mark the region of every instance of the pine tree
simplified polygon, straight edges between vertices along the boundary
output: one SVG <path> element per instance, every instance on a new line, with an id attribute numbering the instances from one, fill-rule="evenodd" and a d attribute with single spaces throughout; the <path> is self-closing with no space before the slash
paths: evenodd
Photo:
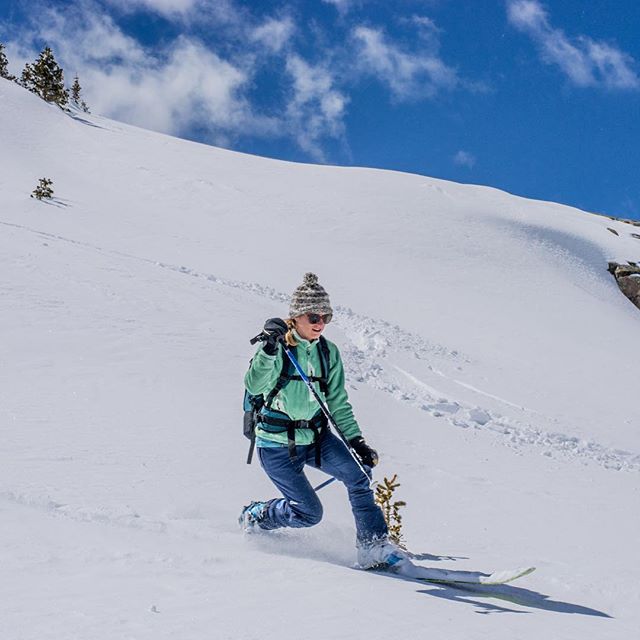
<path id="1" fill-rule="evenodd" d="M 11 80 L 15 78 L 9 74 L 8 67 L 8 61 L 5 53 L 4 52 L 4 48 L 5 50 L 4 44 L 0 43 L 0 77 L 5 78 Z"/>
<path id="2" fill-rule="evenodd" d="M 81 88 L 78 75 L 76 74 L 71 90 L 71 100 L 74 105 L 79 108 L 88 113 L 89 109 L 86 103 L 81 98 Z"/>
<path id="3" fill-rule="evenodd" d="M 20 85 L 32 92 L 35 92 L 33 70 L 32 65 L 26 63 L 21 75 L 19 82 Z"/>
<path id="4" fill-rule="evenodd" d="M 38 186 L 34 190 L 30 196 L 39 200 L 46 199 L 50 199 L 53 195 L 52 180 L 45 178 L 40 178 Z"/>
<path id="5" fill-rule="evenodd" d="M 63 69 L 58 65 L 50 48 L 45 47 L 36 61 L 32 64 L 27 63 L 22 73 L 21 84 L 31 91 L 35 93 L 48 102 L 54 103 L 63 108 L 67 104 L 69 96 L 67 91 L 64 86 L 64 80 Z"/>
<path id="6" fill-rule="evenodd" d="M 79 78 L 77 73 L 74 78 L 74 82 L 71 89 L 71 96 L 72 102 L 78 105 L 80 101 L 81 87 L 79 83 Z"/>

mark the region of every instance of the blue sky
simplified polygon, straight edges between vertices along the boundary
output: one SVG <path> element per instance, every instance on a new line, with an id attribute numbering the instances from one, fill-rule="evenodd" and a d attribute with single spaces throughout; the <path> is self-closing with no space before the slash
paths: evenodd
<path id="1" fill-rule="evenodd" d="M 252 0 L 100 0 L 32 1 L 4 0 L 0 5 L 0 41 L 6 45 L 10 68 L 16 74 L 46 43 L 53 48 L 69 79 L 77 72 L 92 111 L 145 127 L 246 152 L 297 161 L 390 168 L 458 181 L 489 185 L 524 196 L 566 203 L 593 211 L 640 220 L 640 3 L 630 0 L 548 0 Z"/>

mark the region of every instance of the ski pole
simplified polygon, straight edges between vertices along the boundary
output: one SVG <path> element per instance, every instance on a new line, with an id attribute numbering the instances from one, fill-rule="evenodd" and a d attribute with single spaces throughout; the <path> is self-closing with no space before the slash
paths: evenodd
<path id="1" fill-rule="evenodd" d="M 335 477 L 331 477 L 325 481 L 315 487 L 314 486 L 314 491 L 317 492 L 330 484 L 336 480 L 336 478 Z M 370 475 L 370 468 L 365 466 L 366 467 L 364 468 L 369 470 L 367 474 L 369 477 Z"/>
<path id="2" fill-rule="evenodd" d="M 313 488 L 315 492 L 317 492 L 322 489 L 336 480 L 336 477 L 332 477 Z"/>
<path id="3" fill-rule="evenodd" d="M 311 392 L 328 421 L 334 428 L 343 443 L 358 466 L 368 479 L 370 487 L 372 484 L 372 478 L 366 467 L 363 465 L 342 433 L 325 403 L 315 389 L 293 354 L 287 346 L 284 340 L 281 337 L 280 342 L 286 354 L 296 370 Z M 317 488 L 321 488 L 331 481 L 328 481 Z"/>

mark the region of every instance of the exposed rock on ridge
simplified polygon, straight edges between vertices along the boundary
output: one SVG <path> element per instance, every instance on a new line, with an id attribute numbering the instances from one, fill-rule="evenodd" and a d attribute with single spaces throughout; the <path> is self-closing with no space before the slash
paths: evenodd
<path id="1" fill-rule="evenodd" d="M 619 287 L 624 294 L 640 309 L 640 267 L 635 263 L 630 262 L 628 265 L 622 265 L 615 262 L 609 262 L 608 271 L 615 277 Z"/>

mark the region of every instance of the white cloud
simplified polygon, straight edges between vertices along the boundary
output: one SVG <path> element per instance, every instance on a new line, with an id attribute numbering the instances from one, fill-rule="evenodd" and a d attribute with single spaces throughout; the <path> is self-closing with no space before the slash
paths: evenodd
<path id="1" fill-rule="evenodd" d="M 459 150 L 454 156 L 453 160 L 456 165 L 466 167 L 470 169 L 474 167 L 476 163 L 476 159 L 474 155 L 467 151 Z"/>
<path id="2" fill-rule="evenodd" d="M 235 0 L 100 0 L 111 8 L 122 14 L 130 14 L 144 11 L 157 14 L 170 21 L 176 23 L 182 27 L 214 28 L 225 29 L 225 35 L 235 37 L 246 32 L 250 19 L 250 12 L 247 8 L 237 4 Z M 99 11 L 95 5 L 96 0 L 73 0 L 77 5 L 94 6 L 94 11 Z"/>
<path id="3" fill-rule="evenodd" d="M 633 68 L 635 62 L 632 57 L 616 48 L 603 42 L 597 42 L 590 40 L 585 40 L 585 46 L 589 57 L 601 77 L 605 79 L 605 85 L 618 88 L 640 88 L 640 79 Z"/>
<path id="4" fill-rule="evenodd" d="M 319 65 L 312 66 L 297 55 L 288 55 L 286 69 L 292 81 L 292 95 L 286 110 L 285 119 L 294 129 L 298 145 L 318 161 L 326 161 L 321 146 L 322 139 L 326 137 L 341 138 L 344 134 L 343 118 L 348 100 L 345 95 L 335 88 L 334 78 L 328 68 Z"/>
<path id="5" fill-rule="evenodd" d="M 341 15 L 345 15 L 351 8 L 354 3 L 354 0 L 321 0 L 326 4 L 332 4 Z"/>
<path id="6" fill-rule="evenodd" d="M 547 63 L 557 65 L 575 85 L 582 87 L 597 86 L 618 89 L 640 89 L 640 79 L 634 69 L 635 61 L 631 56 L 610 44 L 593 40 L 585 35 L 571 39 L 562 30 L 552 26 L 547 13 L 539 0 L 507 0 L 507 16 L 512 25 L 532 38 L 540 48 L 542 57 Z"/>
<path id="7" fill-rule="evenodd" d="M 202 4 L 202 0 L 105 0 L 108 4 L 126 12 L 136 11 L 142 9 L 158 13 L 167 17 L 183 16 L 193 10 L 199 5 Z"/>
<path id="8" fill-rule="evenodd" d="M 293 22 L 289 16 L 280 20 L 273 18 L 268 19 L 261 25 L 255 28 L 250 32 L 249 37 L 251 42 L 260 44 L 274 53 L 280 52 L 290 40 L 294 33 L 295 27 Z"/>
<path id="9" fill-rule="evenodd" d="M 403 51 L 399 46 L 388 40 L 380 29 L 360 26 L 354 30 L 353 34 L 359 50 L 359 59 L 363 71 L 374 74 L 387 85 L 397 99 L 409 99 L 434 95 L 441 90 L 449 90 L 457 87 L 460 83 L 456 70 L 446 64 L 436 52 L 430 52 L 415 54 Z"/>
<path id="10" fill-rule="evenodd" d="M 192 11 L 200 0 L 105 0 L 105 2 L 115 8 L 128 13 L 143 10 L 154 12 L 169 18 L 182 17 Z"/>
<path id="11" fill-rule="evenodd" d="M 442 31 L 431 18 L 425 16 L 415 15 L 411 17 L 410 21 L 417 29 L 419 36 L 431 46 L 435 49 L 439 48 L 439 36 Z"/>
<path id="12" fill-rule="evenodd" d="M 36 37 L 49 43 L 69 78 L 78 72 L 88 102 L 94 111 L 126 122 L 176 135 L 186 135 L 193 126 L 208 132 L 211 141 L 226 143 L 230 137 L 242 134 L 272 135 L 277 129 L 275 121 L 254 113 L 245 94 L 253 71 L 224 60 L 194 38 L 181 37 L 169 44 L 164 51 L 152 55 L 135 40 L 125 35 L 109 16 L 94 11 L 62 12 L 52 10 L 47 12 Z"/>
<path id="13" fill-rule="evenodd" d="M 65 61 L 84 65 L 91 64 L 109 65 L 123 63 L 130 66 L 151 64 L 152 60 L 138 42 L 121 31 L 108 15 L 87 10 L 71 13 L 50 10 L 45 12 L 44 17 L 36 26 L 38 37 L 51 45 L 56 55 Z"/>
<path id="14" fill-rule="evenodd" d="M 169 58 L 161 64 L 149 65 L 142 69 L 121 65 L 106 70 L 95 66 L 84 79 L 97 111 L 108 111 L 112 117 L 176 135 L 184 134 L 193 126 L 207 128 L 215 141 L 240 132 L 265 133 L 269 126 L 268 121 L 255 117 L 248 103 L 242 96 L 242 90 L 248 79 L 246 72 L 223 60 L 196 41 L 183 38 L 176 42 Z"/>

